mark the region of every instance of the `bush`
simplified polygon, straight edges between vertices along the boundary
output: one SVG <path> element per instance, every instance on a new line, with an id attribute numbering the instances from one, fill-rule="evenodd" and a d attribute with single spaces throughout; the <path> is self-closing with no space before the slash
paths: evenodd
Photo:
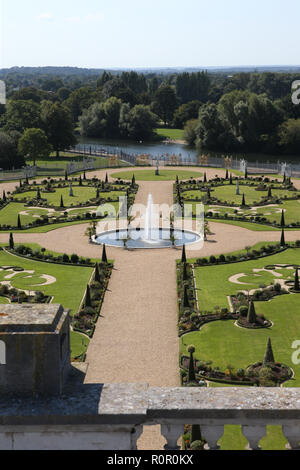
<path id="1" fill-rule="evenodd" d="M 78 255 L 74 254 L 72 254 L 71 257 L 71 263 L 76 264 L 78 263 L 79 259 Z"/>
<path id="2" fill-rule="evenodd" d="M 209 259 L 209 262 L 212 264 L 216 263 L 216 257 L 213 255 L 211 255 Z"/>
<path id="3" fill-rule="evenodd" d="M 70 261 L 69 256 L 66 254 L 65 253 L 62 257 L 62 261 L 65 263 L 69 263 Z"/>
<path id="4" fill-rule="evenodd" d="M 241 317 L 247 317 L 248 311 L 248 307 L 246 306 L 241 306 L 239 310 L 239 313 Z"/>

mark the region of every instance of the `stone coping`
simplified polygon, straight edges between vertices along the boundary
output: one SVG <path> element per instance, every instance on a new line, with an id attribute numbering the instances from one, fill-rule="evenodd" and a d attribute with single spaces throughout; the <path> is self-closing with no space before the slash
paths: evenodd
<path id="1" fill-rule="evenodd" d="M 249 424 L 254 421 L 266 424 L 281 424 L 295 422 L 300 419 L 300 394 L 299 389 L 285 388 L 230 387 L 222 388 L 192 388 L 184 387 L 166 388 L 150 387 L 146 384 L 77 384 L 73 384 L 61 396 L 45 398 L 15 398 L 1 396 L 0 401 L 0 426 L 62 426 L 75 425 L 82 426 L 105 425 L 126 425 L 175 423 L 204 422 L 217 422 L 225 424 Z"/>
<path id="2" fill-rule="evenodd" d="M 0 333 L 16 333 L 20 332 L 24 333 L 43 332 L 54 332 L 56 329 L 64 312 L 64 310 L 62 306 L 58 304 L 23 304 L 13 303 L 15 304 L 1 305 L 0 308 Z"/>

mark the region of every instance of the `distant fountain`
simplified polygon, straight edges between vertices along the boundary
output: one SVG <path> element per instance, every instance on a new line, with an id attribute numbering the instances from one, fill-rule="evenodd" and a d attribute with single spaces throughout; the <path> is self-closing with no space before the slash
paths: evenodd
<path id="1" fill-rule="evenodd" d="M 159 214 L 153 201 L 152 195 L 150 193 L 148 197 L 147 207 L 145 213 L 144 229 L 132 227 L 130 231 L 130 238 L 126 244 L 129 249 L 162 248 L 167 248 L 177 246 L 187 245 L 196 242 L 200 239 L 200 235 L 189 230 L 176 229 L 170 218 L 170 227 L 160 229 Z M 120 229 L 99 233 L 92 237 L 92 242 L 109 246 L 124 246 L 124 239 L 128 239 L 128 229 Z"/>
<path id="2" fill-rule="evenodd" d="M 145 216 L 145 220 L 144 235 L 143 239 L 146 241 L 150 241 L 152 240 L 152 236 L 153 220 L 153 199 L 151 194 L 149 194 Z"/>

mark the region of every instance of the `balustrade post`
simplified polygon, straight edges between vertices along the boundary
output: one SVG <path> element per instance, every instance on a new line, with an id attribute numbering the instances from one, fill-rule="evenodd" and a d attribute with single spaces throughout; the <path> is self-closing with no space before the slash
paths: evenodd
<path id="1" fill-rule="evenodd" d="M 184 431 L 184 426 L 182 425 L 161 425 L 161 433 L 165 438 L 167 442 L 167 443 L 164 447 L 165 450 L 180 450 L 180 446 L 178 446 L 177 442 L 181 435 L 183 435 Z"/>

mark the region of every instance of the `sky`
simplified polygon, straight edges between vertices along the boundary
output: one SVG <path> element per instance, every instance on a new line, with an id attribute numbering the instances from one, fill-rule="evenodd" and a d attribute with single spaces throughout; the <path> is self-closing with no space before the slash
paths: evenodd
<path id="1" fill-rule="evenodd" d="M 16 66 L 72 66 L 92 68 L 174 67 L 236 66 L 249 65 L 299 65 L 300 13 L 300 0 L 114 0 L 0 0 L 0 68 Z"/>

